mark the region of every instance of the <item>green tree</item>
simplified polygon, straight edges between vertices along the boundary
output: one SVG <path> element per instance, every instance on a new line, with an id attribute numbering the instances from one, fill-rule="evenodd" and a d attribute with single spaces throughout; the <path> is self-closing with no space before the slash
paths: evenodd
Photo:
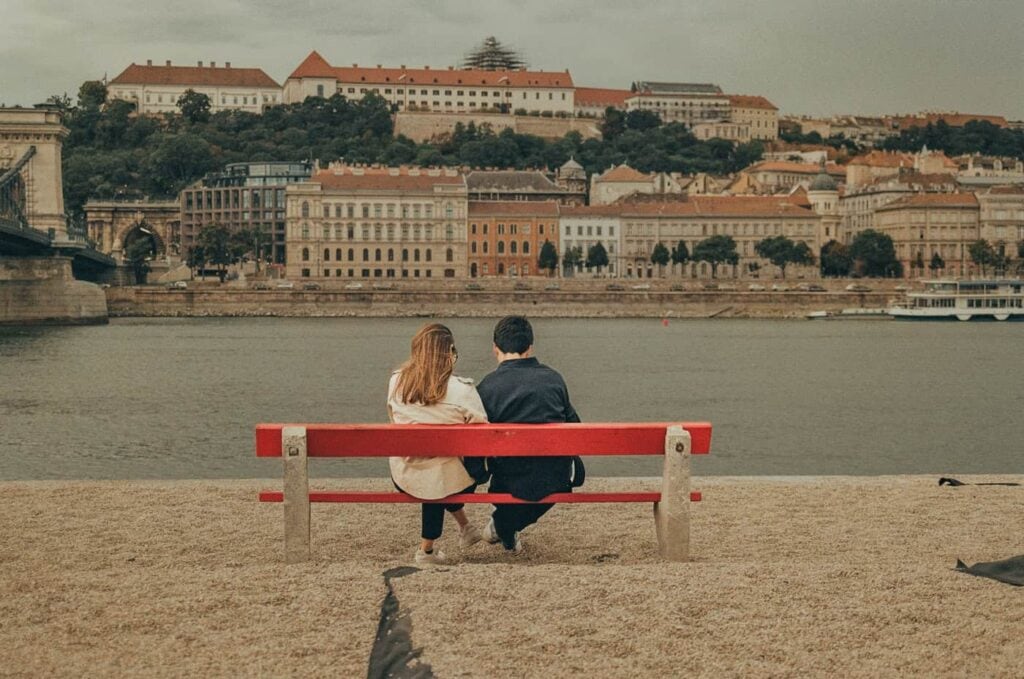
<path id="1" fill-rule="evenodd" d="M 831 240 L 822 247 L 820 257 L 820 268 L 822 276 L 829 277 L 844 277 L 849 275 L 853 264 L 848 247 L 834 240 Z"/>
<path id="2" fill-rule="evenodd" d="M 583 262 L 583 256 L 582 249 L 579 245 L 574 247 L 569 247 L 564 250 L 562 261 L 564 270 L 568 273 L 574 273 Z"/>
<path id="3" fill-rule="evenodd" d="M 717 269 L 720 264 L 726 263 L 735 266 L 739 260 L 734 239 L 730 236 L 718 234 L 710 237 L 697 243 L 693 250 L 692 257 L 695 261 L 701 261 L 708 262 L 711 266 L 713 279 L 717 274 Z"/>
<path id="4" fill-rule="evenodd" d="M 853 269 L 861 275 L 874 277 L 895 276 L 901 274 L 901 266 L 896 257 L 894 245 L 890 236 L 872 229 L 867 229 L 857 234 L 849 246 L 849 254 L 853 262 Z"/>
<path id="5" fill-rule="evenodd" d="M 940 270 L 945 268 L 945 262 L 940 255 L 938 251 L 935 251 L 932 256 L 928 266 L 928 268 L 932 271 L 933 275 Z"/>
<path id="6" fill-rule="evenodd" d="M 195 245 L 186 252 L 186 263 L 190 270 L 191 276 L 193 279 L 197 270 L 201 271 L 205 266 L 207 259 L 204 249 L 200 245 Z"/>
<path id="7" fill-rule="evenodd" d="M 555 245 L 546 238 L 538 257 L 538 268 L 543 271 L 546 270 L 549 276 L 553 276 L 558 266 L 558 254 Z"/>
<path id="8" fill-rule="evenodd" d="M 663 267 L 670 262 L 670 253 L 667 247 L 663 243 L 659 241 L 655 245 L 651 252 L 650 259 L 652 263 L 658 265 L 659 269 L 659 275 L 663 275 Z"/>
<path id="9" fill-rule="evenodd" d="M 215 165 L 213 154 L 210 144 L 198 134 L 184 133 L 164 138 L 148 157 L 146 165 L 151 175 L 150 187 L 152 193 L 163 195 L 173 195 L 192 180 L 213 169 Z"/>
<path id="10" fill-rule="evenodd" d="M 585 266 L 588 268 L 597 268 L 599 274 L 603 268 L 609 264 L 609 260 L 607 252 L 602 243 L 598 242 L 594 245 L 589 247 L 586 256 Z"/>
<path id="11" fill-rule="evenodd" d="M 690 260 L 690 254 L 687 246 L 684 241 L 680 240 L 673 248 L 671 252 L 671 262 L 674 264 L 684 265 Z"/>
<path id="12" fill-rule="evenodd" d="M 93 80 L 84 82 L 80 87 L 78 93 L 78 104 L 80 108 L 88 110 L 98 110 L 106 103 L 108 95 L 107 87 L 100 81 Z"/>
<path id="13" fill-rule="evenodd" d="M 199 232 L 196 238 L 196 242 L 203 254 L 205 262 L 217 266 L 220 283 L 224 282 L 227 272 L 227 266 L 236 262 L 238 255 L 237 247 L 233 247 L 231 235 L 228 229 L 223 226 L 211 224 L 203 227 Z"/>
<path id="14" fill-rule="evenodd" d="M 970 244 L 968 248 L 968 253 L 972 261 L 981 268 L 982 275 L 986 275 L 988 266 L 996 266 L 998 262 L 997 254 L 990 244 L 982 238 Z"/>
<path id="15" fill-rule="evenodd" d="M 600 128 L 603 140 L 608 141 L 612 141 L 616 139 L 626 131 L 626 115 L 624 111 L 609 106 L 606 109 Z"/>
<path id="16" fill-rule="evenodd" d="M 125 251 L 124 256 L 125 260 L 132 268 L 136 284 L 146 285 L 148 273 L 152 270 L 149 261 L 153 253 L 152 241 L 148 238 L 138 238 L 128 245 Z"/>
<path id="17" fill-rule="evenodd" d="M 186 90 L 177 100 L 177 106 L 183 117 L 191 123 L 207 122 L 210 118 L 211 104 L 209 96 L 203 93 L 197 92 L 190 88 Z"/>
<path id="18" fill-rule="evenodd" d="M 768 260 L 780 269 L 782 278 L 785 279 L 786 267 L 790 264 L 807 265 L 813 263 L 813 255 L 805 242 L 796 243 L 787 237 L 781 235 L 763 239 L 755 244 L 755 252 L 761 257 Z"/>

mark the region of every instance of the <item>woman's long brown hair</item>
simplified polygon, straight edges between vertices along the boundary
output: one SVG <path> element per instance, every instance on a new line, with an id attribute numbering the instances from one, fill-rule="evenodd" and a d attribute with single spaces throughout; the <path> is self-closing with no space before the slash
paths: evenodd
<path id="1" fill-rule="evenodd" d="M 448 381 L 454 368 L 454 339 L 450 329 L 439 323 L 430 323 L 421 328 L 412 339 L 410 357 L 401 367 L 396 389 L 397 398 L 405 403 L 432 405 L 441 401 L 446 395 Z"/>

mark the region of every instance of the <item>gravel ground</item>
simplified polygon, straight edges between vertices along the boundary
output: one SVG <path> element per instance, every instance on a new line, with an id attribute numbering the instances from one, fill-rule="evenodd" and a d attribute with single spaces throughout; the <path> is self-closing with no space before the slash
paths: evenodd
<path id="1" fill-rule="evenodd" d="M 523 533 L 527 552 L 518 558 L 483 543 L 461 552 L 451 523 L 441 544 L 455 562 L 391 580 L 402 612 L 412 624 L 412 643 L 437 677 L 707 676 L 1024 676 L 1024 589 L 952 571 L 957 557 L 971 563 L 1024 554 L 1024 487 L 937 487 L 935 477 L 831 477 L 823 478 L 701 478 L 705 501 L 693 507 L 692 563 L 664 563 L 657 556 L 650 508 L 643 505 L 563 505 Z M 290 567 L 281 562 L 281 506 L 256 503 L 254 490 L 281 482 L 21 482 L 0 484 L 0 676 L 365 676 L 385 590 L 383 570 L 410 564 L 420 528 L 415 505 L 320 505 L 313 508 L 313 561 Z M 651 481 L 591 479 L 590 488 L 654 487 Z M 344 481 L 330 487 L 388 488 L 387 480 Z M 470 517 L 482 524 L 488 508 L 469 506 Z"/>

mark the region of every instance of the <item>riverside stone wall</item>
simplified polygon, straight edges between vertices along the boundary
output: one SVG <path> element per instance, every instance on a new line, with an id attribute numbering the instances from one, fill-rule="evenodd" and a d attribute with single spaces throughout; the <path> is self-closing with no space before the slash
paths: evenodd
<path id="1" fill-rule="evenodd" d="M 37 258 L 0 258 L 0 324 L 9 325 L 34 324 L 85 324 L 106 323 L 108 318 L 106 299 L 102 289 L 98 285 L 73 279 L 71 259 L 63 257 L 41 257 Z"/>
<path id="2" fill-rule="evenodd" d="M 603 318 L 802 318 L 812 311 L 885 307 L 891 293 L 805 292 L 621 291 L 556 290 L 499 291 L 437 290 L 256 290 L 198 287 L 182 290 L 148 287 L 110 288 L 106 291 L 110 316 L 261 316 L 304 317 L 499 317 L 514 312 L 536 317 Z"/>

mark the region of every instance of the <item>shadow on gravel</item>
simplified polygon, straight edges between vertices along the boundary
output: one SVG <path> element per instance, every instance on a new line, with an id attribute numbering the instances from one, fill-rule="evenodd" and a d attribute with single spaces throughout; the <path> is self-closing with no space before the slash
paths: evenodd
<path id="1" fill-rule="evenodd" d="M 414 649 L 412 645 L 412 623 L 409 613 L 400 611 L 400 606 L 391 583 L 393 579 L 419 572 L 418 568 L 406 566 L 389 569 L 383 573 L 386 586 L 386 595 L 382 603 L 380 621 L 370 656 L 367 677 L 371 679 L 433 679 L 434 675 L 430 666 L 419 661 L 423 649 Z"/>

